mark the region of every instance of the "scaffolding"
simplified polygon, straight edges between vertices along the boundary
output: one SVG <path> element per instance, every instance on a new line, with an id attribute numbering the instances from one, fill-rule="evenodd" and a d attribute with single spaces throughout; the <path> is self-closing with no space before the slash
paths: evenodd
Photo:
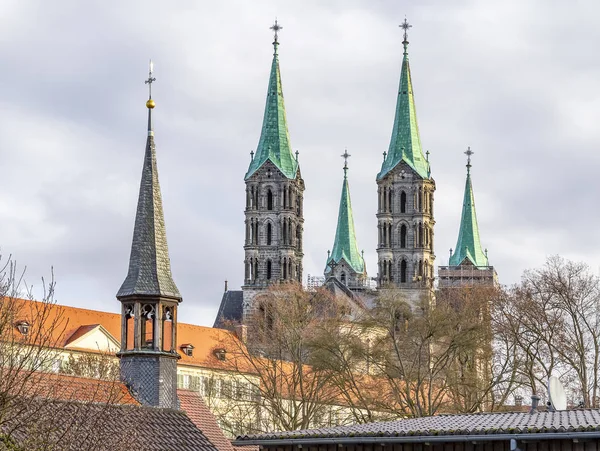
<path id="1" fill-rule="evenodd" d="M 480 286 L 498 286 L 498 276 L 493 266 L 484 266 L 463 265 L 459 266 L 442 266 L 438 267 L 438 288 L 456 287 L 482 285 Z"/>

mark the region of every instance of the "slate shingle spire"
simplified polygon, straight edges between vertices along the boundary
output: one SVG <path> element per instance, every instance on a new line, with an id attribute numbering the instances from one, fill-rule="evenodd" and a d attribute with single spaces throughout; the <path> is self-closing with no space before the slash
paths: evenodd
<path id="1" fill-rule="evenodd" d="M 327 261 L 325 275 L 330 274 L 333 260 L 335 266 L 340 264 L 343 260 L 357 274 L 365 274 L 365 264 L 357 243 L 348 181 L 347 174 L 347 159 L 350 155 L 346 152 L 342 155 L 345 159 L 343 184 L 339 208 L 338 219 L 334 244 L 332 251 Z"/>
<path id="2" fill-rule="evenodd" d="M 404 49 L 400 81 L 394 122 L 390 146 L 379 173 L 377 179 L 381 179 L 402 161 L 406 163 L 424 179 L 430 178 L 430 171 L 429 164 L 422 151 L 417 119 L 408 54 L 407 30 L 412 26 L 405 20 L 401 26 L 404 30 L 404 36 L 403 45 Z"/>
<path id="3" fill-rule="evenodd" d="M 467 166 L 467 173 L 459 235 L 455 250 L 449 261 L 449 266 L 460 266 L 466 259 L 473 265 L 479 267 L 488 267 L 488 259 L 486 253 L 482 250 L 480 239 L 476 213 L 474 197 L 470 173 L 471 163 L 470 157 L 473 153 L 469 147 L 465 153 L 468 157 Z"/>
<path id="4" fill-rule="evenodd" d="M 146 104 L 148 111 L 148 132 L 132 244 L 128 274 L 117 294 L 117 298 L 121 303 L 121 348 L 117 355 L 120 360 L 120 376 L 142 404 L 159 407 L 178 408 L 177 389 L 177 361 L 180 357 L 177 350 L 177 330 L 178 306 L 182 299 L 178 289 L 172 279 L 156 160 L 152 114 L 155 103 L 151 96 L 153 65 L 150 61 L 149 78 L 145 81 L 149 86 L 149 98 Z"/>
<path id="5" fill-rule="evenodd" d="M 261 134 L 258 146 L 245 176 L 246 180 L 254 174 L 268 159 L 289 179 L 295 179 L 298 171 L 298 161 L 293 154 L 287 124 L 278 55 L 278 31 L 283 28 L 276 22 L 271 28 L 276 33 L 273 44 L 274 51 L 270 75 L 265 109 Z"/>
<path id="6" fill-rule="evenodd" d="M 149 99 L 146 104 L 148 111 L 148 133 L 135 222 L 128 273 L 126 278 L 118 292 L 117 297 L 137 295 L 148 296 L 159 296 L 181 300 L 181 296 L 172 276 L 166 234 L 161 194 L 158 175 L 152 118 L 152 112 L 155 105 L 150 93 Z M 154 79 L 150 76 L 147 82 L 150 86 Z"/>

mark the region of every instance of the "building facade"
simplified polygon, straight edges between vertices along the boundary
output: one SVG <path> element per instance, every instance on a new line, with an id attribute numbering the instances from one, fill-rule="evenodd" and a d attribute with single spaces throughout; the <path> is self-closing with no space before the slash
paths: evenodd
<path id="1" fill-rule="evenodd" d="M 378 288 L 393 286 L 404 290 L 408 299 L 415 302 L 425 294 L 429 294 L 432 288 L 434 275 L 434 193 L 436 186 L 431 174 L 429 162 L 422 149 L 418 127 L 409 61 L 407 31 L 411 26 L 405 21 L 402 26 L 405 30 L 403 44 L 404 50 L 394 123 L 389 150 L 385 152 L 381 169 L 377 176 L 378 196 L 377 218 L 378 222 Z"/>

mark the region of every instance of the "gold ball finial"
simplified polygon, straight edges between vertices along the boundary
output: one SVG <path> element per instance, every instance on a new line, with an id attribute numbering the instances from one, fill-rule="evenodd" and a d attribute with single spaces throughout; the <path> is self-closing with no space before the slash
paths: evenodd
<path id="1" fill-rule="evenodd" d="M 146 107 L 149 109 L 153 109 L 155 106 L 155 101 L 153 99 L 149 99 L 146 103 Z"/>

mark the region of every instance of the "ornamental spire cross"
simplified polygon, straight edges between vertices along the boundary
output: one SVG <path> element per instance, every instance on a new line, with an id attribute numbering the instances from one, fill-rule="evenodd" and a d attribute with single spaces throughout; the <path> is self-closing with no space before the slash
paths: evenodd
<path id="1" fill-rule="evenodd" d="M 412 28 L 412 25 L 407 22 L 406 16 L 403 23 L 399 25 L 404 31 L 404 42 L 408 42 L 407 38 L 407 34 L 409 29 Z"/>
<path id="2" fill-rule="evenodd" d="M 344 158 L 344 168 L 343 166 L 344 172 L 344 176 L 345 178 L 347 173 L 348 167 L 347 165 L 348 159 L 351 155 L 347 152 L 347 150 L 346 148 L 344 154 L 341 155 L 342 158 Z"/>
<path id="3" fill-rule="evenodd" d="M 277 44 L 278 42 L 278 33 L 283 27 L 279 25 L 277 19 L 275 19 L 275 21 L 273 25 L 269 28 L 274 31 L 274 44 Z"/>
<path id="4" fill-rule="evenodd" d="M 154 81 L 156 81 L 156 78 L 152 77 L 153 73 L 153 63 L 151 59 L 150 58 L 149 65 L 149 75 L 147 80 L 145 80 L 145 84 L 148 84 L 149 90 L 149 99 L 151 99 L 151 86 Z"/>
<path id="5" fill-rule="evenodd" d="M 468 150 L 463 153 L 467 155 L 467 163 L 466 168 L 467 166 L 467 172 L 470 173 L 471 163 L 471 155 L 475 154 L 474 153 L 470 148 L 470 146 L 466 149 Z"/>

